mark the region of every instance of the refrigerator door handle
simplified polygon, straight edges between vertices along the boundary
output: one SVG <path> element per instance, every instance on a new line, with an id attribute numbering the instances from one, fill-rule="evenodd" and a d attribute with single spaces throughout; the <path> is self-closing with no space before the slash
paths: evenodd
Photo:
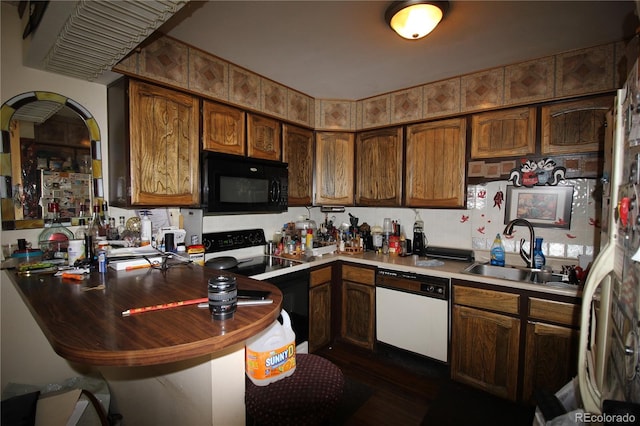
<path id="1" fill-rule="evenodd" d="M 581 318 L 578 355 L 578 383 L 585 411 L 600 414 L 601 400 L 602 396 L 600 390 L 602 378 L 596 376 L 596 371 L 604 371 L 599 365 L 597 369 L 595 364 L 605 363 L 605 355 L 606 343 L 600 341 L 606 337 L 606 326 L 609 309 L 610 274 L 614 272 L 614 258 L 615 244 L 608 243 L 593 263 L 583 290 L 582 299 Z M 589 328 L 592 321 L 601 321 L 597 327 L 599 336 L 595 336 L 597 343 L 594 348 L 598 353 L 592 354 L 588 339 L 596 327 Z M 599 295 L 601 306 L 599 318 L 592 318 L 592 302 L 597 290 L 602 287 Z"/>

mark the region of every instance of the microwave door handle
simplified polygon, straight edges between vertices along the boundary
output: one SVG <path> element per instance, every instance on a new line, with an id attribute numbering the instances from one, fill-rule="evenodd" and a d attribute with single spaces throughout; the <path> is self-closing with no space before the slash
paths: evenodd
<path id="1" fill-rule="evenodd" d="M 279 182 L 275 180 L 274 179 L 271 183 L 271 203 L 275 203 L 280 197 L 280 191 L 281 191 Z"/>

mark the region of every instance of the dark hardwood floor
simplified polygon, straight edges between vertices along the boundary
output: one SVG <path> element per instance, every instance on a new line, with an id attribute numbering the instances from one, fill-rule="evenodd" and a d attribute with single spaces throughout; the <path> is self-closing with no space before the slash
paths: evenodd
<path id="1" fill-rule="evenodd" d="M 506 419 L 485 418 L 489 423 L 514 425 L 525 424 L 530 425 L 533 411 L 532 407 L 521 407 L 479 391 L 462 389 L 460 393 L 474 399 L 473 404 L 456 400 L 459 385 L 450 380 L 449 366 L 388 347 L 379 345 L 374 353 L 345 343 L 335 342 L 329 347 L 324 348 L 314 353 L 330 360 L 341 369 L 346 378 L 365 385 L 371 389 L 367 399 L 346 418 L 331 424 L 358 425 L 401 425 L 405 426 L 434 424 L 443 425 L 468 424 L 469 416 L 461 419 L 456 411 L 472 410 L 474 406 L 481 405 L 480 411 L 501 412 L 506 415 Z M 424 418 L 434 401 L 439 407 L 437 420 Z M 447 400 L 443 400 L 443 394 L 454 394 Z M 444 419 L 441 412 L 446 405 Z M 471 418 L 477 420 L 474 413 Z"/>
<path id="2" fill-rule="evenodd" d="M 389 350 L 379 350 L 374 353 L 346 344 L 337 342 L 331 346 L 320 350 L 316 354 L 325 357 L 341 368 L 345 376 L 370 386 L 373 391 L 371 397 L 343 424 L 350 425 L 398 424 L 407 426 L 420 425 L 431 403 L 435 399 L 442 384 L 448 380 L 449 370 L 447 366 L 434 362 L 416 359 L 411 356 Z"/>

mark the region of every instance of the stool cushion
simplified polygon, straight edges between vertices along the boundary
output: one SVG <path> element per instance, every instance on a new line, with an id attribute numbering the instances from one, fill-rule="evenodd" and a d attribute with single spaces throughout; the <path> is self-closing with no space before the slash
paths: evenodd
<path id="1" fill-rule="evenodd" d="M 291 376 L 272 383 L 266 386 L 257 386 L 247 378 L 246 383 L 245 401 L 248 414 L 258 425 L 309 425 L 318 424 L 327 419 L 333 412 L 337 406 L 342 395 L 344 384 L 344 377 L 340 369 L 329 361 L 319 356 L 310 354 L 296 354 L 296 369 Z"/>

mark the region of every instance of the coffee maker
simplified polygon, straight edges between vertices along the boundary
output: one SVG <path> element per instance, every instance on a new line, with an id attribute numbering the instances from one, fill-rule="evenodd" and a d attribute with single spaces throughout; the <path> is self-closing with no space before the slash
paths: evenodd
<path id="1" fill-rule="evenodd" d="M 424 223 L 418 215 L 414 224 L 413 231 L 413 254 L 420 256 L 426 256 L 427 239 L 424 233 Z"/>

